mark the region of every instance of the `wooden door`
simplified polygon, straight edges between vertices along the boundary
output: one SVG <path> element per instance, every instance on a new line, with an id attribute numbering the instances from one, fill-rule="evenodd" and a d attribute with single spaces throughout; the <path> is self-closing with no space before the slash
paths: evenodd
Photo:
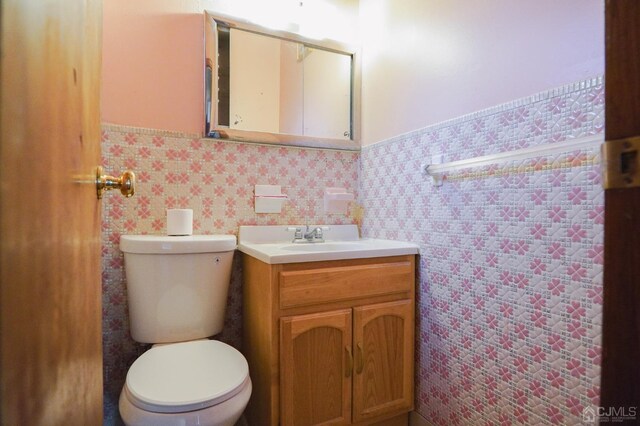
<path id="1" fill-rule="evenodd" d="M 351 386 L 352 364 L 351 350 L 352 330 L 352 316 L 350 308 L 331 312 L 287 317 L 281 319 L 280 385 L 281 389 L 281 424 L 286 426 L 329 425 L 342 425 L 350 423 L 351 411 Z"/>
<path id="2" fill-rule="evenodd" d="M 395 412 L 405 412 L 413 408 L 413 356 L 414 340 L 413 302 L 409 300 L 398 301 L 354 308 L 354 358 L 355 370 L 353 386 L 353 421 L 358 422 L 378 416 Z"/>
<path id="3" fill-rule="evenodd" d="M 101 0 L 3 0 L 1 4 L 0 115 L 0 277 L 0 371 L 1 425 L 100 425 L 102 421 L 102 368 L 100 256 L 100 205 L 96 198 L 95 169 L 100 161 L 100 125 L 99 102 L 101 55 Z"/>
<path id="4" fill-rule="evenodd" d="M 603 334 L 603 350 L 600 406 L 608 412 L 609 407 L 629 415 L 631 407 L 635 407 L 635 424 L 639 423 L 640 391 L 640 187 L 605 190 L 605 227 Z M 640 0 L 608 0 L 605 4 L 606 65 L 605 72 L 605 132 L 607 141 L 640 136 Z M 640 173 L 640 150 L 636 150 L 636 173 Z"/>

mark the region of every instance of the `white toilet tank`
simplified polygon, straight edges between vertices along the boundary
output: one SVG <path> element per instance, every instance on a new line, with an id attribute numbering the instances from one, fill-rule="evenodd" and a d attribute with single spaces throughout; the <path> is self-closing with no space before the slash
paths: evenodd
<path id="1" fill-rule="evenodd" d="M 122 235 L 120 241 L 120 249 L 124 253 L 131 335 L 134 340 L 145 343 L 158 343 L 177 342 L 205 338 L 221 332 L 223 326 L 234 251 L 236 247 L 236 237 L 231 235 L 168 236 Z"/>

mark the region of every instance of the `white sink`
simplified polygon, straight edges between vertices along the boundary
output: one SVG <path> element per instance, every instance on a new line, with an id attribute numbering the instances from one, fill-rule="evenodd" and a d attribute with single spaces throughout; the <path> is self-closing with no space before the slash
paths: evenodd
<path id="1" fill-rule="evenodd" d="M 361 242 L 355 241 L 333 242 L 313 243 L 301 243 L 297 244 L 283 245 L 280 247 L 282 250 L 300 252 L 309 252 L 332 251 L 338 251 L 366 249 L 370 246 Z"/>
<path id="2" fill-rule="evenodd" d="M 419 248 L 416 244 L 398 241 L 377 239 L 359 239 L 357 225 L 333 225 L 324 231 L 325 242 L 319 243 L 292 243 L 294 232 L 287 229 L 301 225 L 291 226 L 240 226 L 238 250 L 269 264 L 304 262 L 380 257 L 417 254 Z"/>

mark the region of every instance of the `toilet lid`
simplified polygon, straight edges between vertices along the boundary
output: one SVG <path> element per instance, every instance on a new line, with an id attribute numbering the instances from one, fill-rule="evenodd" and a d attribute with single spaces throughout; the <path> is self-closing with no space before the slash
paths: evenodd
<path id="1" fill-rule="evenodd" d="M 153 347 L 137 359 L 128 371 L 125 385 L 132 403 L 143 410 L 155 412 L 184 412 L 202 409 L 223 402 L 240 392 L 248 377 L 248 365 L 242 354 L 232 347 L 221 342 L 212 340 L 200 340 L 196 341 L 158 345 Z"/>

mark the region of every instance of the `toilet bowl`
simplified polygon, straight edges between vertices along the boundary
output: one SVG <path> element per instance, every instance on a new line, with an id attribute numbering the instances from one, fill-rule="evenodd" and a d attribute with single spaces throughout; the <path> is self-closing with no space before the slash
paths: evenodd
<path id="1" fill-rule="evenodd" d="M 243 413 L 252 391 L 247 362 L 241 353 L 226 343 L 206 339 L 222 331 L 233 255 L 236 241 L 234 236 L 188 236 L 176 237 L 123 235 L 119 246 L 124 253 L 131 335 L 135 341 L 155 344 L 131 364 L 119 401 L 119 408 L 122 419 L 127 426 L 233 426 Z"/>
<path id="2" fill-rule="evenodd" d="M 232 426 L 237 422 L 248 402 L 252 388 L 247 362 L 237 350 L 221 342 L 209 340 L 159 345 L 153 347 L 134 362 L 127 375 L 127 379 L 119 400 L 120 415 L 127 426 Z"/>

